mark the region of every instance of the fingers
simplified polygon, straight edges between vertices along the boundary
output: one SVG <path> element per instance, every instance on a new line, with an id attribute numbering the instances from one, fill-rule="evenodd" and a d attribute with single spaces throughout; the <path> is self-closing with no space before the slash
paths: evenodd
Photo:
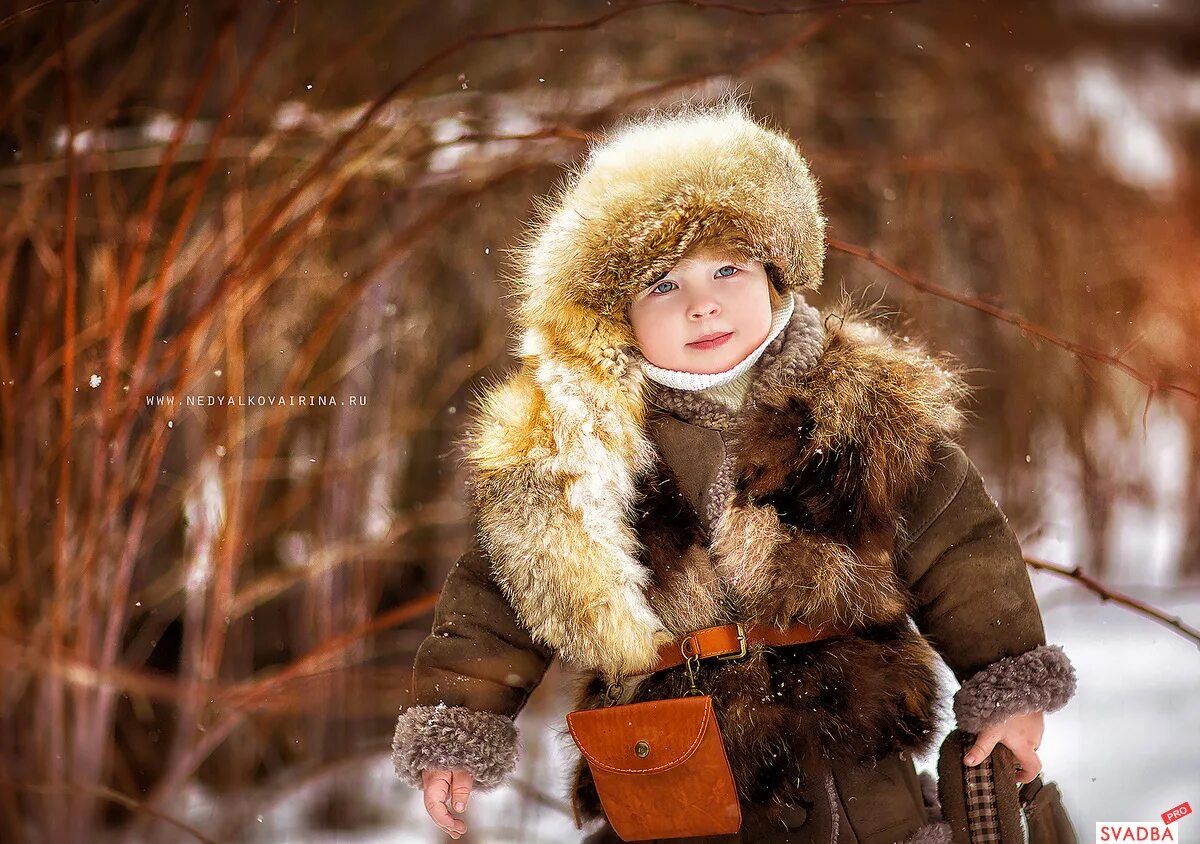
<path id="1" fill-rule="evenodd" d="M 452 773 L 448 771 L 426 770 L 423 775 L 424 781 L 424 807 L 437 826 L 442 829 L 454 838 L 461 836 L 466 830 L 465 823 L 452 817 L 444 804 L 450 795 Z"/>
<path id="2" fill-rule="evenodd" d="M 1017 783 L 1024 784 L 1030 782 L 1041 773 L 1042 764 L 1034 749 L 1022 751 L 1014 750 L 1013 753 L 1016 760 Z"/>
<path id="3" fill-rule="evenodd" d="M 975 742 L 964 757 L 964 762 L 969 766 L 973 766 L 981 762 L 989 756 L 997 743 L 1000 735 L 993 731 L 985 731 L 979 734 Z"/>
<path id="4" fill-rule="evenodd" d="M 451 803 L 455 811 L 459 813 L 465 811 L 467 801 L 473 786 L 473 776 L 467 771 L 454 771 L 452 775 L 451 790 Z"/>
<path id="5" fill-rule="evenodd" d="M 1037 746 L 1031 747 L 1014 742 L 1016 748 L 1006 742 L 1005 744 L 1012 752 L 1014 759 L 1014 773 L 1017 783 L 1026 784 L 1036 778 L 1042 772 L 1042 764 L 1036 752 Z M 975 766 L 991 755 L 1000 737 L 996 732 L 984 732 L 979 735 L 976 741 L 964 756 L 964 763 L 970 766 Z"/>

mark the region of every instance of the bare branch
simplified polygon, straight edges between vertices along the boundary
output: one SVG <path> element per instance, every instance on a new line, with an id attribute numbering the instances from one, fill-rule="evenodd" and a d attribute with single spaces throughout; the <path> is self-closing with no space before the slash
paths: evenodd
<path id="1" fill-rule="evenodd" d="M 1147 407 L 1155 392 L 1170 392 L 1200 404 L 1200 391 L 1168 382 L 1163 382 L 1127 364 L 1118 357 L 1064 338 L 1047 328 L 1029 321 L 1018 315 L 990 304 L 977 297 L 957 292 L 925 280 L 913 273 L 902 268 L 868 248 L 830 237 L 826 240 L 832 248 L 860 257 L 881 268 L 918 290 L 974 309 L 1020 328 L 1024 334 L 1036 336 L 1072 353 L 1086 366 L 1087 360 L 1093 360 L 1120 370 L 1149 388 Z"/>
<path id="2" fill-rule="evenodd" d="M 1068 568 L 1032 557 L 1025 556 L 1026 563 L 1034 569 L 1047 571 L 1075 581 L 1100 597 L 1101 601 L 1115 603 L 1129 608 L 1158 622 L 1191 640 L 1200 648 L 1200 630 L 1184 623 L 1180 616 L 1169 616 L 1164 612 L 1146 603 L 1118 592 L 1083 572 L 1081 567 Z"/>

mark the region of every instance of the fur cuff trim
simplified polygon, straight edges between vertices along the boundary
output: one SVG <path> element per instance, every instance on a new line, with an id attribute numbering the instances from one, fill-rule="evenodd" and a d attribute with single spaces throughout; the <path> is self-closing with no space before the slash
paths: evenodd
<path id="1" fill-rule="evenodd" d="M 954 697 L 953 707 L 959 728 L 968 732 L 977 733 L 1013 715 L 1035 711 L 1053 712 L 1063 707 L 1076 692 L 1076 673 L 1060 645 L 1043 645 L 1019 655 L 1000 659 L 981 670 L 964 682 Z"/>
<path id="2" fill-rule="evenodd" d="M 517 759 L 517 731 L 512 720 L 499 714 L 440 704 L 413 706 L 403 711 L 399 717 L 392 745 L 394 766 L 398 778 L 408 785 L 419 790 L 423 788 L 423 770 L 430 769 L 468 771 L 474 777 L 476 790 L 487 791 L 495 788 L 514 770 Z"/>
<path id="3" fill-rule="evenodd" d="M 906 839 L 902 844 L 954 844 L 949 822 L 938 822 L 923 826 Z"/>

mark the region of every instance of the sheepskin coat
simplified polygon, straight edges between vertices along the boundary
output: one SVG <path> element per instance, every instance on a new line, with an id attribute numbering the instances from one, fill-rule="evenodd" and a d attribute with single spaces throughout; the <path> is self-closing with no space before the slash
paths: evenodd
<path id="1" fill-rule="evenodd" d="M 699 685 L 711 695 L 744 812 L 744 840 L 878 843 L 948 840 L 919 783 L 911 756 L 929 751 L 943 716 L 936 664 L 941 657 L 962 685 L 953 700 L 957 725 L 974 732 L 1017 712 L 1059 709 L 1074 691 L 1074 676 L 1062 649 L 1048 645 L 1017 539 L 957 440 L 966 386 L 951 366 L 916 343 L 898 340 L 854 313 L 822 314 L 818 353 L 802 367 L 783 366 L 797 332 L 784 330 L 758 362 L 752 394 L 729 426 L 656 407 L 655 388 L 642 374 L 622 304 L 699 243 L 762 262 L 780 293 L 793 296 L 820 283 L 824 225 L 812 176 L 792 143 L 736 106 L 633 123 L 600 147 L 543 213 L 521 251 L 520 368 L 483 394 L 466 441 L 477 543 L 452 567 L 414 666 L 411 702 L 397 723 L 393 747 L 397 775 L 417 789 L 426 768 L 470 770 L 481 790 L 498 787 L 515 767 L 518 745 L 515 718 L 555 657 L 577 676 L 575 708 L 600 707 L 607 682 L 623 679 L 624 703 L 678 696 L 688 687 L 682 667 L 636 678 L 654 665 L 660 645 L 699 627 L 736 621 L 784 626 L 794 620 L 845 626 L 851 633 L 797 647 L 751 647 L 742 660 L 702 662 Z M 568 788 L 579 825 L 603 816 L 587 767 L 579 759 Z"/>
<path id="2" fill-rule="evenodd" d="M 841 815 L 842 841 L 900 842 L 928 820 L 911 757 L 929 752 L 945 713 L 935 663 L 940 654 L 963 686 L 954 700 L 959 725 L 975 731 L 1012 713 L 1061 707 L 1070 667 L 1061 651 L 1047 643 L 1018 542 L 971 461 L 951 438 L 962 417 L 952 402 L 961 392 L 953 377 L 913 346 L 899 344 L 865 323 L 834 318 L 819 360 L 792 383 L 755 383 L 754 402 L 731 431 L 704 427 L 663 412 L 652 413 L 647 426 L 655 457 L 638 487 L 634 517 L 646 583 L 629 582 L 623 603 L 643 599 L 672 635 L 733 620 L 781 625 L 791 619 L 848 625 L 855 634 L 793 648 L 751 648 L 745 659 L 702 666 L 701 687 L 712 696 L 740 796 L 750 812 L 800 810 L 810 823 Z M 499 784 L 515 762 L 516 736 L 510 724 L 558 652 L 585 646 L 572 640 L 555 649 L 536 642 L 530 629 L 560 623 L 568 637 L 577 629 L 554 612 L 579 612 L 578 627 L 600 634 L 585 616 L 590 583 L 558 593 L 516 605 L 533 615 L 522 621 L 487 553 L 478 545 L 456 563 L 443 589 L 431 634 L 420 647 L 414 668 L 412 717 L 400 744 L 414 786 L 427 765 L 465 765 L 485 789 Z M 688 686 L 681 666 L 626 684 L 625 703 L 681 695 Z M 704 502 L 727 456 L 735 447 L 733 491 L 717 524 L 706 525 Z M 602 815 L 586 764 L 576 761 L 570 797 L 582 823 Z M 606 674 L 597 666 L 582 672 L 574 708 L 602 706 Z M 532 512 L 509 523 L 535 544 L 539 527 Z M 771 370 L 770 348 L 756 369 Z M 1010 691 L 997 707 L 996 688 Z"/>

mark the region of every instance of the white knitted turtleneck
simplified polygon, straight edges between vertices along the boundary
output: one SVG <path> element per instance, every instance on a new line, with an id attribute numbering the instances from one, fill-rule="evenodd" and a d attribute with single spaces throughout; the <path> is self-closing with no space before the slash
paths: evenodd
<path id="1" fill-rule="evenodd" d="M 748 392 L 755 379 L 756 371 L 753 367 L 744 372 L 732 381 L 696 391 L 697 395 L 703 396 L 720 403 L 732 410 L 737 410 L 741 407 Z"/>
<path id="2" fill-rule="evenodd" d="M 769 345 L 790 321 L 795 305 L 794 294 L 789 292 L 784 295 L 780 304 L 773 312 L 771 327 L 765 339 L 741 361 L 731 368 L 722 372 L 707 374 L 672 370 L 659 367 L 642 358 L 640 363 L 642 370 L 649 379 L 673 388 L 688 391 L 701 391 L 706 395 L 734 409 L 739 408 L 753 379 L 751 369 Z"/>

